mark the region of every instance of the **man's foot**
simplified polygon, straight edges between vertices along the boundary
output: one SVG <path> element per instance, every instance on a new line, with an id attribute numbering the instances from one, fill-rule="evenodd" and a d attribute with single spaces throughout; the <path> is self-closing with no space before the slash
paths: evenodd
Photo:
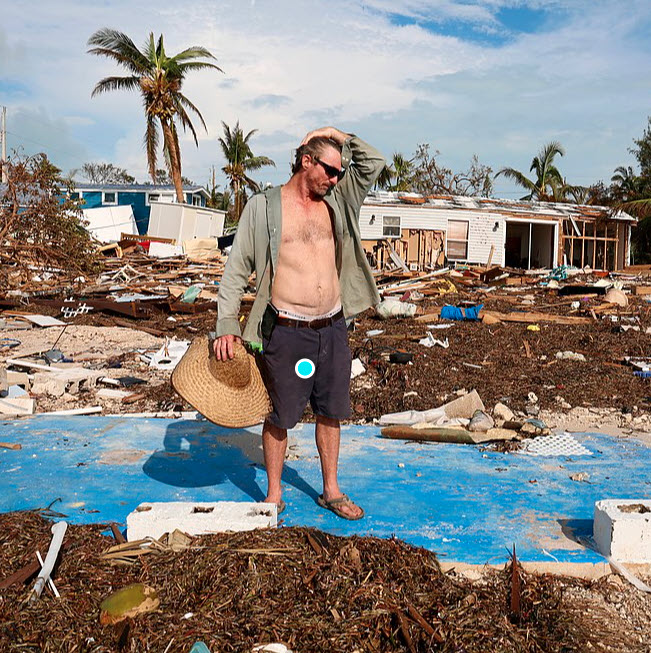
<path id="1" fill-rule="evenodd" d="M 333 512 L 338 516 L 344 519 L 351 520 L 358 520 L 364 517 L 364 510 L 358 506 L 345 494 L 340 497 L 329 500 L 326 500 L 322 494 L 317 499 L 318 505 Z"/>
<path id="2" fill-rule="evenodd" d="M 277 507 L 277 515 L 279 516 L 286 509 L 286 505 L 284 501 L 285 500 L 280 499 L 277 501 L 267 499 L 263 502 L 268 503 L 275 503 Z"/>

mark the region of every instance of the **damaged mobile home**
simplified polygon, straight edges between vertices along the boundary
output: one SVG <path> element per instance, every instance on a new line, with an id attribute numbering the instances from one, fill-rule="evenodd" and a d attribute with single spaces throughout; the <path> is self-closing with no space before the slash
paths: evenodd
<path id="1" fill-rule="evenodd" d="M 612 271 L 619 270 L 630 264 L 631 230 L 638 220 L 629 214 L 606 207 L 564 203 L 532 202 L 460 196 L 430 196 L 376 191 L 370 193 L 360 211 L 360 232 L 364 246 L 373 264 L 379 268 L 385 265 L 388 254 L 382 244 L 383 240 L 389 240 L 395 251 L 411 270 L 424 270 L 444 266 L 444 261 L 484 265 L 489 264 L 527 269 L 555 267 L 562 264 Z"/>

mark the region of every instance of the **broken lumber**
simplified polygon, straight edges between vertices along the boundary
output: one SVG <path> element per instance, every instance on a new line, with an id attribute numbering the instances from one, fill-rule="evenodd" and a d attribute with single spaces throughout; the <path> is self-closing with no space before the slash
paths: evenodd
<path id="1" fill-rule="evenodd" d="M 506 429 L 494 428 L 485 432 L 471 431 L 462 427 L 444 426 L 433 426 L 429 428 L 415 428 L 411 426 L 398 425 L 381 428 L 381 436 L 390 439 L 401 439 L 425 442 L 434 442 L 464 444 L 477 444 L 497 440 L 509 440 L 517 437 L 517 432 Z"/>
<path id="2" fill-rule="evenodd" d="M 590 324 L 590 318 L 568 316 L 562 316 L 537 312 L 519 312 L 515 311 L 508 313 L 502 313 L 495 311 L 489 311 L 481 310 L 480 317 L 487 315 L 498 319 L 503 322 L 513 322 L 528 323 L 547 322 L 564 325 L 573 325 Z"/>

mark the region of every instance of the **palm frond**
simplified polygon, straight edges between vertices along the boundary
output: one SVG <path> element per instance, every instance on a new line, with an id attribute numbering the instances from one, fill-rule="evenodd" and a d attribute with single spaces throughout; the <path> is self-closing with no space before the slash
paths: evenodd
<path id="1" fill-rule="evenodd" d="M 533 192 L 536 190 L 536 186 L 534 182 L 529 179 L 521 172 L 513 168 L 506 167 L 501 169 L 496 173 L 495 178 L 501 175 L 513 181 L 524 188 Z"/>
<path id="2" fill-rule="evenodd" d="M 275 162 L 268 157 L 264 156 L 256 156 L 245 159 L 244 164 L 246 169 L 251 170 L 256 170 L 262 167 L 267 166 L 271 166 L 275 167 Z"/>
<path id="3" fill-rule="evenodd" d="M 91 94 L 91 98 L 102 93 L 117 90 L 135 90 L 140 88 L 140 78 L 135 76 L 129 77 L 113 77 L 115 76 L 105 78 L 99 81 L 94 88 Z"/>
<path id="4" fill-rule="evenodd" d="M 196 145 L 198 146 L 198 140 L 196 132 L 194 127 L 187 113 L 184 108 L 180 103 L 177 96 L 173 100 L 176 111 L 176 115 L 182 126 L 184 130 L 189 129 L 192 135 Z"/>
<path id="5" fill-rule="evenodd" d="M 651 198 L 643 198 L 620 203 L 615 206 L 616 209 L 632 213 L 640 218 L 643 218 L 651 215 Z"/>
<path id="6" fill-rule="evenodd" d="M 207 62 L 202 62 L 197 61 L 193 62 L 176 62 L 176 64 L 183 77 L 188 71 L 193 70 L 213 69 L 219 72 L 223 73 L 224 71 L 218 66 L 214 64 Z"/>
<path id="7" fill-rule="evenodd" d="M 94 33 L 88 40 L 87 45 L 95 46 L 88 50 L 89 53 L 100 56 L 106 56 L 113 59 L 135 73 L 141 73 L 149 69 L 150 63 L 146 55 L 142 53 L 127 35 L 119 31 L 108 28 L 103 28 Z"/>
<path id="8" fill-rule="evenodd" d="M 203 127 L 207 132 L 207 126 L 204 120 L 202 115 L 199 110 L 186 96 L 179 92 L 177 93 L 175 98 L 178 102 L 179 106 L 189 109 L 195 113 L 200 120 Z"/>
<path id="9" fill-rule="evenodd" d="M 216 58 L 208 49 L 201 46 L 191 46 L 178 53 L 173 58 L 180 61 L 184 61 L 188 59 L 203 58 L 207 58 L 216 60 Z"/>

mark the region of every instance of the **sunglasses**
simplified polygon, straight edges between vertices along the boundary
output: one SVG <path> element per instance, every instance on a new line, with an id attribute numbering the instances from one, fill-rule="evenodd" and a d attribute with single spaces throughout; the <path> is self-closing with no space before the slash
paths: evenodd
<path id="1" fill-rule="evenodd" d="M 315 156 L 311 158 L 315 161 L 321 165 L 329 178 L 336 177 L 338 181 L 342 179 L 345 173 L 345 168 L 339 169 L 337 168 L 325 163 Z"/>

